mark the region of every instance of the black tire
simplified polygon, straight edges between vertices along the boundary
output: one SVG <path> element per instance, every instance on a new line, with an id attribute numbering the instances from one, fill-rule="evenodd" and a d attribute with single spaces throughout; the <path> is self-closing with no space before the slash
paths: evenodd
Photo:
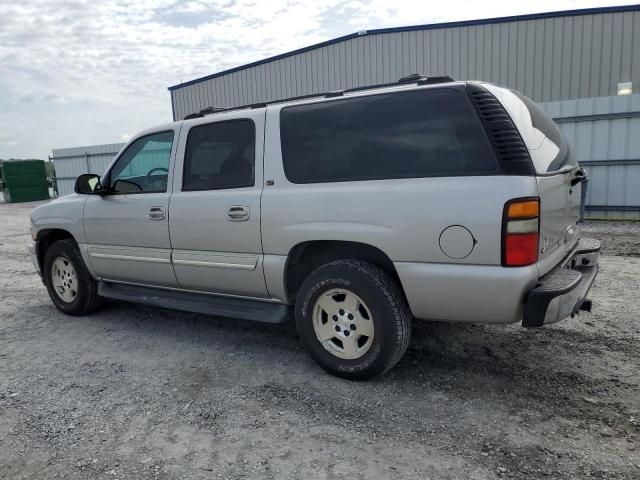
<path id="1" fill-rule="evenodd" d="M 353 380 L 365 380 L 384 373 L 394 366 L 404 354 L 408 346 L 411 334 L 412 316 L 404 295 L 397 283 L 388 273 L 375 265 L 364 261 L 347 259 L 335 261 L 320 267 L 311 273 L 305 280 L 298 291 L 295 308 L 295 316 L 297 329 L 304 347 L 313 359 L 327 372 L 340 377 Z M 325 349 L 315 332 L 313 324 L 313 310 L 317 300 L 321 294 L 332 289 L 344 289 L 355 293 L 367 306 L 373 318 L 374 330 L 373 341 L 367 352 L 359 358 L 351 359 L 343 359 Z"/>
<path id="2" fill-rule="evenodd" d="M 43 268 L 43 273 L 45 282 L 50 298 L 58 309 L 64 313 L 70 315 L 83 315 L 88 314 L 98 309 L 101 305 L 101 297 L 98 296 L 97 290 L 97 283 L 91 275 L 85 265 L 78 247 L 74 240 L 66 239 L 52 243 L 45 253 Z M 58 257 L 72 264 L 77 276 L 77 293 L 72 302 L 64 302 L 58 295 L 54 289 L 52 278 L 52 267 L 53 263 Z"/>

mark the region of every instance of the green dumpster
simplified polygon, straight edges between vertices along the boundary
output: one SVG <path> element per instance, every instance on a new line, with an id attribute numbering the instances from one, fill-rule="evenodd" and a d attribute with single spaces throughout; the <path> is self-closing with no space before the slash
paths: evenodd
<path id="1" fill-rule="evenodd" d="M 33 201 L 47 199 L 49 198 L 48 184 L 45 166 L 45 162 L 41 160 L 17 160 L 13 161 L 4 161 L 0 163 L 0 179 L 2 183 L 4 200 L 9 203 Z"/>

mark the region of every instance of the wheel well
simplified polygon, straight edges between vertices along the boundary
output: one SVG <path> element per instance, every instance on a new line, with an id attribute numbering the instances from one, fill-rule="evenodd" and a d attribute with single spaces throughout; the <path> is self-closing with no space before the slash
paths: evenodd
<path id="1" fill-rule="evenodd" d="M 301 284 L 312 271 L 323 265 L 339 259 L 355 259 L 367 261 L 378 266 L 388 273 L 401 285 L 398 274 L 390 258 L 380 249 L 371 245 L 357 242 L 341 241 L 312 241 L 301 243 L 292 248 L 288 256 L 285 271 L 285 282 L 288 300 L 293 301 Z"/>
<path id="2" fill-rule="evenodd" d="M 51 245 L 57 241 L 65 239 L 71 239 L 75 241 L 72 235 L 68 231 L 60 229 L 49 229 L 38 232 L 36 243 L 36 248 L 37 256 L 41 271 L 44 271 L 44 259 L 46 252 Z"/>

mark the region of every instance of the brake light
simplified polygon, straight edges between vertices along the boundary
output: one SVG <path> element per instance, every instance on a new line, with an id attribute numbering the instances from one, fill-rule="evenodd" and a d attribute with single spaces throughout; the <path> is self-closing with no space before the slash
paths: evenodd
<path id="1" fill-rule="evenodd" d="M 540 204 L 538 198 L 511 199 L 505 206 L 503 216 L 502 266 L 526 266 L 536 263 L 538 257 L 539 235 L 539 220 Z"/>

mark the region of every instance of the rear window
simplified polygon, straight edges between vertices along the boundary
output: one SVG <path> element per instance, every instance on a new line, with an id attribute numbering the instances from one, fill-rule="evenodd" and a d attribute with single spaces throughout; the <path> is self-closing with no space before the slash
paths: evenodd
<path id="1" fill-rule="evenodd" d="M 531 100 L 518 92 L 512 92 L 525 104 L 530 115 L 533 127 L 541 131 L 550 140 L 557 146 L 559 150 L 555 157 L 550 158 L 542 165 L 534 165 L 536 169 L 537 173 L 551 173 L 568 166 L 577 166 L 578 162 L 571 147 L 565 137 L 551 117 L 539 106 Z"/>
<path id="2" fill-rule="evenodd" d="M 433 89 L 353 98 L 284 108 L 281 113 L 281 134 L 284 170 L 288 180 L 294 183 L 306 183 L 469 175 L 484 175 L 497 173 L 498 165 L 480 121 L 465 95 L 453 89 Z"/>

